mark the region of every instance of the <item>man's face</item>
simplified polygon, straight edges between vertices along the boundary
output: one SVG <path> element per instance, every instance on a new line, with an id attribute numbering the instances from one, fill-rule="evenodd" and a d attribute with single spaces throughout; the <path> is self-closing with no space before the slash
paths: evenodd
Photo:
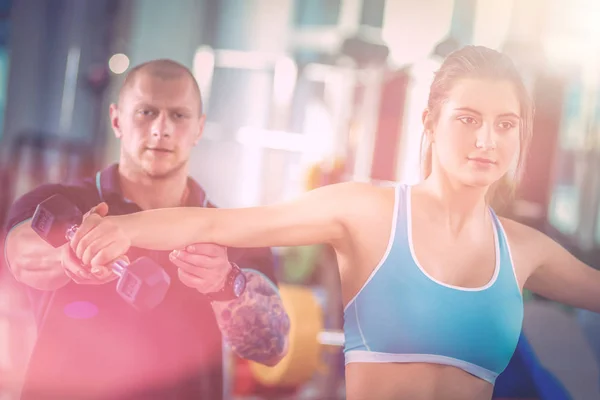
<path id="1" fill-rule="evenodd" d="M 152 178 L 166 178 L 186 167 L 191 150 L 201 136 L 205 118 L 200 112 L 200 98 L 189 76 L 182 75 L 172 79 L 163 79 L 144 72 L 140 70 L 130 86 L 122 95 L 118 106 L 112 105 L 110 110 L 113 129 L 117 138 L 121 139 L 121 164 L 128 168 L 132 168 Z"/>

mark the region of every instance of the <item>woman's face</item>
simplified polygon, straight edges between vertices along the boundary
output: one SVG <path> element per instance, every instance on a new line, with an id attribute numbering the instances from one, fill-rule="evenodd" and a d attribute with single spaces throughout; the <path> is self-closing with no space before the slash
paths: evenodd
<path id="1" fill-rule="evenodd" d="M 425 115 L 425 128 L 430 131 L 430 138 L 433 142 L 433 162 L 448 176 L 468 186 L 482 187 L 489 186 L 498 180 L 507 172 L 518 155 L 520 139 L 520 104 L 514 85 L 508 80 L 463 79 L 457 81 L 447 95 L 446 101 L 442 103 L 437 120 L 433 121 Z"/>

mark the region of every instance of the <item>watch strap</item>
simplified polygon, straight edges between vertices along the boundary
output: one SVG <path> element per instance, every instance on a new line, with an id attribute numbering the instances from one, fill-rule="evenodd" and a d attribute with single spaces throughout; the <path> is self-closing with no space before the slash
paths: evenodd
<path id="1" fill-rule="evenodd" d="M 227 276 L 223 286 L 219 291 L 205 294 L 212 301 L 227 301 L 236 299 L 238 297 L 234 292 L 234 283 L 236 279 L 239 275 L 243 273 L 240 267 L 236 263 L 231 262 L 231 269 Z"/>

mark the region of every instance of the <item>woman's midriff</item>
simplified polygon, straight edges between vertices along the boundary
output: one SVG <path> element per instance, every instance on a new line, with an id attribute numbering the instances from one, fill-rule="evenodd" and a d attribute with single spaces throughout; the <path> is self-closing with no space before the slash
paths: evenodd
<path id="1" fill-rule="evenodd" d="M 421 400 L 490 400 L 493 392 L 493 386 L 488 382 L 455 367 L 435 364 L 421 363 L 349 363 L 346 367 L 346 400 L 369 400 L 373 399 L 384 400 L 396 400 L 400 399 Z"/>

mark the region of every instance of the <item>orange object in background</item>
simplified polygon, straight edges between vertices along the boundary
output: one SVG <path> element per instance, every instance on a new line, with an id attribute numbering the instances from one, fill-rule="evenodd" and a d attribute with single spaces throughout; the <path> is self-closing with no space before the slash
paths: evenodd
<path id="1" fill-rule="evenodd" d="M 307 190 L 312 190 L 316 188 L 331 184 L 339 183 L 343 181 L 346 170 L 346 161 L 342 158 L 337 158 L 332 161 L 324 161 L 314 165 L 308 169 L 305 186 Z"/>
<path id="2" fill-rule="evenodd" d="M 259 383 L 254 377 L 248 361 L 232 354 L 234 367 L 233 368 L 234 372 L 232 388 L 232 396 L 239 399 L 248 398 L 277 399 L 294 394 L 298 388 L 294 387 L 267 387 Z"/>

